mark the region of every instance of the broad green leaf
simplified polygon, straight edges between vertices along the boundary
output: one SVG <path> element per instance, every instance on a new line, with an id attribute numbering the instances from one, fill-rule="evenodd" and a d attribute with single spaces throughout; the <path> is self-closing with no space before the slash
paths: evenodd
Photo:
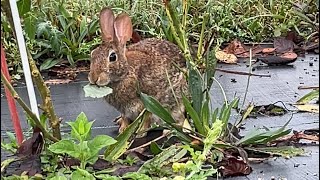
<path id="1" fill-rule="evenodd" d="M 162 152 L 162 150 L 156 142 L 151 142 L 150 146 L 150 150 L 154 156 L 155 155 L 156 155 Z"/>
<path id="2" fill-rule="evenodd" d="M 136 180 L 152 180 L 152 178 L 145 174 L 140 173 L 136 172 L 129 172 L 127 173 L 122 176 L 122 178 Z"/>
<path id="3" fill-rule="evenodd" d="M 30 12 L 31 8 L 31 0 L 19 0 L 18 2 L 17 0 L 17 5 L 20 17 L 24 17 L 26 14 L 26 13 Z"/>
<path id="4" fill-rule="evenodd" d="M 51 58 L 49 58 L 45 60 L 40 66 L 40 71 L 41 71 L 49 69 L 54 66 L 60 63 L 62 61 L 57 59 Z"/>
<path id="5" fill-rule="evenodd" d="M 116 143 L 117 141 L 111 137 L 106 135 L 97 135 L 99 136 L 95 136 L 95 138 L 89 141 L 88 142 L 88 146 L 92 154 L 93 155 L 99 154 L 97 153 L 103 148 L 111 145 Z"/>
<path id="6" fill-rule="evenodd" d="M 191 104 L 188 99 L 184 96 L 183 95 L 182 101 L 183 99 L 183 103 L 187 112 L 190 116 L 193 121 L 194 125 L 195 125 L 196 129 L 200 134 L 205 135 L 205 130 L 199 116 L 195 110 L 191 105 Z"/>
<path id="7" fill-rule="evenodd" d="M 219 111 L 219 108 L 217 108 L 213 111 L 212 116 L 212 121 L 210 125 L 213 124 L 217 119 Z M 211 127 L 212 126 L 210 126 L 210 127 Z"/>
<path id="8" fill-rule="evenodd" d="M 237 142 L 236 141 L 236 145 L 243 144 L 249 144 L 249 142 L 254 142 L 256 140 L 261 139 L 261 135 L 265 134 L 258 129 L 259 128 L 255 128 L 250 131 L 242 138 Z"/>
<path id="9" fill-rule="evenodd" d="M 169 112 L 155 99 L 154 98 L 143 93 L 141 93 L 141 98 L 144 105 L 146 109 L 150 112 L 154 114 L 160 118 L 164 121 L 170 124 L 175 123 L 175 121 Z"/>
<path id="10" fill-rule="evenodd" d="M 142 165 L 138 171 L 140 173 L 148 173 L 151 169 L 152 171 L 152 167 L 156 166 L 161 168 L 161 167 L 170 163 L 170 158 L 171 158 L 178 153 L 177 152 L 181 150 L 183 148 L 175 145 L 173 145 L 163 150 L 161 153 L 157 155 L 153 158 L 147 161 Z"/>
<path id="11" fill-rule="evenodd" d="M 210 116 L 210 107 L 209 100 L 205 100 L 201 109 L 201 118 L 202 122 L 205 132 L 206 133 L 207 133 L 207 129 L 205 129 L 211 127 L 209 126 L 209 122 L 211 117 Z"/>
<path id="12" fill-rule="evenodd" d="M 199 114 L 201 113 L 201 109 L 203 101 L 203 81 L 200 73 L 199 70 L 194 67 L 190 67 L 189 70 L 188 82 L 189 86 L 189 91 L 191 95 L 192 101 L 192 106 L 195 111 Z M 190 66 L 192 66 L 191 64 Z"/>
<path id="13" fill-rule="evenodd" d="M 95 178 L 92 174 L 85 170 L 79 168 L 71 174 L 71 180 L 95 180 Z"/>
<path id="14" fill-rule="evenodd" d="M 24 18 L 24 29 L 26 33 L 30 40 L 34 40 L 36 34 L 37 28 L 35 24 L 36 24 L 36 20 L 35 16 L 31 15 L 27 16 L 29 17 Z"/>
<path id="15" fill-rule="evenodd" d="M 86 116 L 82 111 L 78 116 L 76 120 L 77 121 L 71 122 L 67 122 L 71 127 L 72 128 L 71 133 L 72 137 L 78 139 L 79 141 L 83 141 L 89 138 L 91 134 L 91 128 L 94 121 L 88 122 L 88 120 Z"/>
<path id="16" fill-rule="evenodd" d="M 318 98 L 319 98 L 319 89 L 315 90 L 314 90 L 305 95 L 297 101 L 297 104 L 304 104 L 308 103 L 312 100 Z"/>
<path id="17" fill-rule="evenodd" d="M 50 180 L 69 180 L 64 176 L 55 176 L 50 178 L 48 179 Z"/>
<path id="18" fill-rule="evenodd" d="M 70 156 L 75 158 L 79 158 L 80 155 L 79 148 L 73 141 L 69 140 L 63 139 L 51 145 L 50 145 L 48 149 L 54 153 L 59 154 L 66 154 L 70 155 Z"/>
<path id="19" fill-rule="evenodd" d="M 100 175 L 95 175 L 96 178 L 103 180 L 120 180 L 122 179 L 116 176 L 112 176 L 108 174 L 98 174 Z"/>
<path id="20" fill-rule="evenodd" d="M 115 138 L 117 141 L 116 143 L 109 146 L 104 153 L 105 159 L 109 161 L 114 161 L 118 159 L 129 147 L 130 142 L 133 137 L 138 129 L 141 123 L 144 123 L 145 119 L 146 119 L 145 116 L 146 111 L 144 109 L 144 111 L 140 113 L 140 114 L 133 123 L 130 124 L 120 135 Z"/>
<path id="21" fill-rule="evenodd" d="M 174 130 L 178 131 L 177 132 L 178 138 L 182 139 L 182 140 L 187 142 L 191 142 L 191 139 L 182 131 L 181 127 L 179 127 L 174 124 L 175 122 L 175 121 L 169 112 L 155 99 L 154 98 L 143 93 L 141 93 L 141 99 L 146 109 L 150 112 L 157 116 L 161 119 Z"/>
<path id="22" fill-rule="evenodd" d="M 89 84 L 83 87 L 85 93 L 85 97 L 100 98 L 104 97 L 112 93 L 113 90 L 109 87 L 105 86 L 101 87 L 94 85 Z"/>

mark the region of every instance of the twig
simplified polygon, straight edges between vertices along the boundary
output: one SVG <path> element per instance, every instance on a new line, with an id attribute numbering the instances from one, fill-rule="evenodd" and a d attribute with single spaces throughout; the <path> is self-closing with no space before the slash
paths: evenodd
<path id="1" fill-rule="evenodd" d="M 32 74 L 33 79 L 37 87 L 41 97 L 43 103 L 41 107 L 47 116 L 50 123 L 50 125 L 52 129 L 52 133 L 55 138 L 60 139 L 61 139 L 60 125 L 60 121 L 58 117 L 55 112 L 53 105 L 51 96 L 49 88 L 46 85 L 35 63 L 35 62 L 29 52 L 28 53 L 29 63 Z"/>
<path id="2" fill-rule="evenodd" d="M 160 136 L 156 138 L 151 141 L 148 142 L 144 144 L 139 146 L 132 149 L 130 149 L 126 152 L 133 152 L 138 149 L 145 147 L 149 145 L 153 142 L 155 142 L 167 136 L 170 132 L 170 131 L 166 132 L 165 132 Z"/>
<path id="3" fill-rule="evenodd" d="M 49 133 L 46 130 L 42 125 L 40 121 L 37 117 L 26 104 L 20 97 L 18 94 L 7 79 L 6 78 L 3 73 L 2 71 L 1 74 L 1 79 L 4 85 L 10 92 L 12 96 L 13 96 L 23 109 L 30 117 L 34 122 L 39 129 L 40 129 L 44 136 L 45 137 L 49 139 L 54 142 L 60 141 L 58 139 L 54 137 Z"/>
<path id="4" fill-rule="evenodd" d="M 319 86 L 298 86 L 299 91 L 300 90 L 305 89 L 319 89 Z"/>
<path id="5" fill-rule="evenodd" d="M 214 69 L 221 72 L 223 72 L 232 74 L 245 75 L 253 76 L 264 77 L 271 77 L 271 75 L 261 74 L 257 74 L 244 72 L 236 71 L 227 70 L 216 68 Z"/>

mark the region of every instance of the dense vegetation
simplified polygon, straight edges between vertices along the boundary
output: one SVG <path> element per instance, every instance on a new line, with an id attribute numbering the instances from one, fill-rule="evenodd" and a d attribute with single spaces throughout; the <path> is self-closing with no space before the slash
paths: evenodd
<path id="1" fill-rule="evenodd" d="M 19 0 L 18 5 L 20 15 L 23 20 L 23 27 L 25 31 L 28 46 L 33 57 L 40 66 L 40 70 L 44 70 L 50 68 L 55 65 L 64 62 L 72 66 L 76 66 L 79 61 L 88 61 L 91 50 L 100 43 L 99 31 L 98 14 L 102 7 L 109 6 L 113 7 L 115 12 L 125 11 L 132 17 L 135 31 L 142 37 L 155 37 L 162 38 L 174 41 L 170 29 L 168 19 L 162 1 L 158 0 L 140 0 L 130 1 L 114 0 L 106 1 L 102 0 L 88 1 L 80 0 L 66 1 L 44 0 L 39 1 L 23 0 Z M 296 32 L 306 40 L 311 36 L 318 32 L 319 23 L 318 0 L 301 0 L 297 1 L 293 0 L 277 1 L 267 0 L 239 0 L 224 1 L 190 0 L 188 7 L 188 19 L 185 23 L 190 42 L 198 42 L 200 36 L 202 23 L 205 17 L 207 25 L 204 31 L 204 37 L 214 39 L 214 44 L 219 45 L 224 42 L 229 42 L 234 39 L 237 38 L 243 42 L 261 42 L 270 40 L 272 37 L 284 35 L 290 31 Z M 3 4 L 1 14 L 1 38 L 9 63 L 10 69 L 15 74 L 21 72 L 21 65 L 16 43 L 10 25 L 11 21 L 7 17 L 9 11 L 7 0 L 2 0 Z M 171 3 L 181 17 L 183 13 L 182 10 L 181 1 L 172 0 Z"/>

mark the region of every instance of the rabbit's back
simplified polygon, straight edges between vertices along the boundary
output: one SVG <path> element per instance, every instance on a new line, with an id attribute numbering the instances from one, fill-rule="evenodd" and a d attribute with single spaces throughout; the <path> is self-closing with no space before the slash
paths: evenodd
<path id="1" fill-rule="evenodd" d="M 176 100 L 180 100 L 182 93 L 186 93 L 187 85 L 183 72 L 178 68 L 185 69 L 186 67 L 186 63 L 182 53 L 178 47 L 174 44 L 168 41 L 152 38 L 146 39 L 135 44 L 128 46 L 126 52 L 129 64 L 135 69 L 136 75 L 139 82 L 139 87 L 141 91 L 156 98 L 158 100 L 165 106 L 170 109 L 177 105 Z M 178 66 L 179 68 L 175 67 Z"/>

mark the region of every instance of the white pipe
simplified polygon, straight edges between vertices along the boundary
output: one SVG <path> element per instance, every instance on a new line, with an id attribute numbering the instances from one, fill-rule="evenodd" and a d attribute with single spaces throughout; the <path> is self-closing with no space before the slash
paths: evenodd
<path id="1" fill-rule="evenodd" d="M 18 45 L 22 63 L 23 69 L 24 74 L 27 87 L 28 94 L 31 108 L 32 112 L 39 118 L 39 112 L 34 89 L 33 82 L 31 77 L 30 68 L 29 64 L 28 59 L 25 42 L 22 30 L 20 19 L 16 2 L 16 0 L 10 0 L 10 4 L 15 30 L 17 38 Z"/>

